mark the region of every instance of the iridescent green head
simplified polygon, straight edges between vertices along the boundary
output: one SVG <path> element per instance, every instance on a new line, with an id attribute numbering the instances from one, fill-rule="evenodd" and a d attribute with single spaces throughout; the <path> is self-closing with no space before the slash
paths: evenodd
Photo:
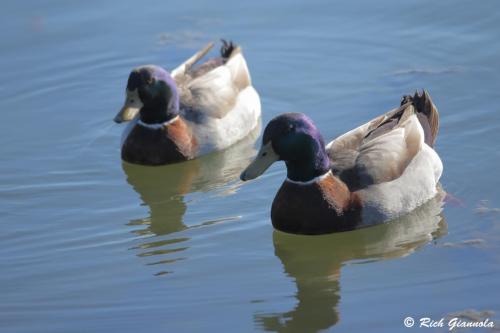
<path id="1" fill-rule="evenodd" d="M 255 178 L 262 174 L 273 162 L 281 160 L 285 162 L 287 167 L 287 176 L 290 180 L 303 182 L 308 181 L 329 171 L 330 167 L 330 162 L 325 150 L 324 140 L 318 130 L 309 118 L 303 114 L 299 113 L 285 113 L 271 120 L 265 129 L 262 142 L 262 146 L 255 160 L 242 173 L 240 178 L 245 181 Z"/>
<path id="2" fill-rule="evenodd" d="M 127 84 L 126 91 L 126 99 L 123 107 L 114 119 L 116 123 L 132 120 L 139 111 L 141 119 L 144 123 L 161 123 L 169 120 L 176 116 L 179 112 L 179 98 L 175 82 L 168 72 L 159 66 L 151 65 L 137 67 L 130 73 Z"/>

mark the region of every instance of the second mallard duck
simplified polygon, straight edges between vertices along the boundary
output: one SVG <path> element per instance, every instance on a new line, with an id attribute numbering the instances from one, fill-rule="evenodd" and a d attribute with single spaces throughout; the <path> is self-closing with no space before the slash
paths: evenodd
<path id="1" fill-rule="evenodd" d="M 210 152 L 224 149 L 246 137 L 259 124 L 261 111 L 259 96 L 251 84 L 250 74 L 240 48 L 232 43 L 223 41 L 219 57 L 213 58 L 197 66 L 194 65 L 214 46 L 212 42 L 170 73 L 158 66 L 152 65 L 138 67 L 131 72 L 127 84 L 125 104 L 115 118 L 117 123 L 132 120 L 125 130 L 122 139 L 121 155 L 123 160 L 132 163 L 146 165 L 162 165 L 191 159 Z"/>
<path id="2" fill-rule="evenodd" d="M 266 127 L 261 148 L 256 158 L 241 175 L 242 181 L 258 177 L 275 161 L 282 160 L 287 164 L 287 178 L 279 190 L 272 205 L 271 216 L 273 226 L 281 231 L 304 234 L 320 234 L 350 230 L 391 220 L 406 214 L 435 196 L 438 192 L 437 186 L 443 169 L 442 162 L 433 148 L 439 125 L 439 114 L 426 91 L 422 93 L 404 97 L 400 107 L 381 116 L 335 139 L 325 147 L 322 136 L 309 118 L 299 113 L 287 113 L 274 118 Z"/>

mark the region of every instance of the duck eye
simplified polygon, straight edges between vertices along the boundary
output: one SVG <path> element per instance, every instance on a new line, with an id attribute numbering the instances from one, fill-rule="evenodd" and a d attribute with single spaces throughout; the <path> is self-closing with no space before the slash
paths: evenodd
<path id="1" fill-rule="evenodd" d="M 267 154 L 267 152 L 264 152 L 260 155 L 263 157 L 265 157 Z"/>
<path id="2" fill-rule="evenodd" d="M 130 99 L 129 101 L 130 103 L 134 103 L 135 100 L 134 99 Z"/>

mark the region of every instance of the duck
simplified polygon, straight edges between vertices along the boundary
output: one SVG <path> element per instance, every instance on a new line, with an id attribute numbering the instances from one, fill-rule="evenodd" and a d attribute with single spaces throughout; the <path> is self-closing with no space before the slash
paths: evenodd
<path id="1" fill-rule="evenodd" d="M 299 234 L 321 234 L 348 231 L 391 221 L 407 214 L 437 195 L 440 190 L 439 180 L 444 167 L 434 147 L 439 127 L 439 113 L 426 90 L 402 97 L 399 107 L 379 116 L 325 144 L 322 136 L 310 118 L 301 113 L 284 113 L 271 120 L 264 130 L 261 147 L 255 158 L 240 175 L 242 182 L 261 176 L 275 161 L 285 161 L 287 176 L 275 196 L 271 209 L 271 220 L 275 229 L 285 232 Z"/>
<path id="2" fill-rule="evenodd" d="M 128 78 L 125 103 L 113 120 L 118 123 L 129 122 L 123 133 L 121 143 L 121 158 L 126 162 L 135 164 L 156 166 L 190 160 L 214 151 L 222 150 L 245 138 L 260 124 L 261 108 L 259 95 L 252 85 L 251 77 L 241 47 L 231 42 L 222 40 L 220 55 L 196 65 L 215 45 L 211 42 L 179 66 L 170 72 L 157 65 L 144 65 L 133 69 Z"/>

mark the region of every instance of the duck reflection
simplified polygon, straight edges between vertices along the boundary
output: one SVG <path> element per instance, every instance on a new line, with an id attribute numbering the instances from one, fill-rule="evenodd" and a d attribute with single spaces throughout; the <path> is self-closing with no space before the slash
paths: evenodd
<path id="1" fill-rule="evenodd" d="M 254 143 L 260 131 L 260 125 L 252 133 L 239 143 L 223 151 L 214 153 L 195 160 L 159 167 L 151 167 L 135 165 L 123 162 L 122 166 L 127 177 L 127 181 L 139 195 L 143 205 L 149 206 L 149 216 L 143 218 L 131 220 L 127 225 L 139 227 L 132 232 L 139 235 L 154 236 L 154 239 L 146 238 L 150 241 L 139 244 L 135 249 L 148 249 L 148 252 L 139 253 L 139 256 L 147 256 L 177 252 L 187 248 L 178 245 L 190 239 L 188 238 L 166 239 L 158 236 L 164 236 L 204 224 L 202 221 L 199 225 L 187 226 L 183 222 L 188 206 L 185 197 L 188 193 L 215 191 L 223 195 L 231 195 L 241 183 L 236 181 L 242 171 L 256 153 Z M 176 244 L 177 248 L 165 250 L 161 247 Z M 172 260 L 162 260 L 161 263 L 168 263 Z M 156 248 L 152 252 L 151 248 Z"/>
<path id="2" fill-rule="evenodd" d="M 410 254 L 433 239 L 438 238 L 447 233 L 446 222 L 441 214 L 444 195 L 441 194 L 410 214 L 398 220 L 385 224 L 355 231 L 321 236 L 304 236 L 287 234 L 274 230 L 273 239 L 276 256 L 281 260 L 285 273 L 294 279 L 297 287 L 296 298 L 298 303 L 293 310 L 284 313 L 256 314 L 254 318 L 257 325 L 268 331 L 285 332 L 317 332 L 328 328 L 336 324 L 339 320 L 338 305 L 341 297 L 339 280 L 342 266 L 346 263 L 353 260 L 364 262 L 405 256 Z"/>

